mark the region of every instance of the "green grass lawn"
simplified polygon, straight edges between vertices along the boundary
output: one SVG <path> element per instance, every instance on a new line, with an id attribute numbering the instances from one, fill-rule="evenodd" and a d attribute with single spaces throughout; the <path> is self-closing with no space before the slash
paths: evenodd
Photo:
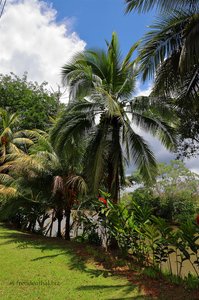
<path id="1" fill-rule="evenodd" d="M 36 299 L 47 300 L 55 299 L 66 300 L 77 300 L 82 299 L 86 300 L 111 299 L 149 299 L 142 294 L 137 287 L 128 282 L 125 278 L 113 276 L 104 270 L 97 269 L 92 263 L 86 263 L 75 254 L 73 250 L 76 245 L 71 246 L 69 242 L 62 241 L 29 234 L 13 230 L 0 226 L 0 299 L 3 300 L 7 299 L 11 300 L 26 299 L 32 300 Z"/>

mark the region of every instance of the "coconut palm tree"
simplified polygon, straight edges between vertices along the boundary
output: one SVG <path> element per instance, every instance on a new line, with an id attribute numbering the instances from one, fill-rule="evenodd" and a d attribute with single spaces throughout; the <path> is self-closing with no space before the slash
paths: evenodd
<path id="1" fill-rule="evenodd" d="M 154 135 L 159 137 L 161 141 L 166 147 L 171 149 L 174 142 L 173 135 L 173 128 L 164 121 L 163 114 L 158 116 L 152 103 L 147 101 L 142 97 L 132 100 L 132 94 L 135 89 L 135 84 L 137 73 L 135 62 L 131 58 L 134 51 L 137 47 L 137 44 L 132 47 L 124 59 L 122 59 L 117 37 L 116 33 L 113 33 L 111 42 L 107 44 L 107 51 L 101 50 L 87 50 L 78 54 L 72 59 L 71 63 L 65 65 L 62 70 L 63 82 L 69 87 L 70 97 L 70 102 L 66 110 L 58 120 L 52 134 L 53 143 L 57 149 L 64 149 L 69 139 L 73 139 L 77 143 L 80 141 L 85 140 L 87 146 L 84 157 L 84 171 L 91 190 L 96 193 L 100 185 L 105 187 L 111 194 L 114 201 L 118 201 L 120 188 L 124 183 L 125 175 L 124 166 L 132 159 L 146 180 L 151 180 L 156 173 L 156 161 L 154 155 L 144 139 L 141 135 L 137 134 L 132 125 L 132 121 L 138 126 Z"/>

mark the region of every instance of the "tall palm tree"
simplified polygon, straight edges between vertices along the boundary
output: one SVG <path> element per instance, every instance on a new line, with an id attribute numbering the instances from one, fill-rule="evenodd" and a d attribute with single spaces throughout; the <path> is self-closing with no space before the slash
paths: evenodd
<path id="1" fill-rule="evenodd" d="M 84 157 L 85 172 L 90 188 L 96 193 L 100 185 L 105 187 L 111 194 L 114 201 L 118 201 L 120 188 L 124 183 L 125 175 L 124 166 L 132 159 L 145 179 L 151 180 L 156 173 L 156 161 L 152 152 L 143 137 L 137 134 L 132 126 L 131 117 L 134 123 L 138 126 L 158 137 L 166 147 L 171 149 L 174 142 L 173 135 L 173 128 L 164 121 L 163 114 L 158 116 L 152 104 L 148 102 L 142 97 L 132 100 L 132 94 L 135 89 L 135 84 L 137 73 L 135 62 L 131 60 L 132 55 L 137 46 L 137 44 L 132 47 L 124 59 L 122 59 L 116 33 L 113 33 L 111 42 L 107 44 L 107 51 L 101 50 L 87 50 L 78 54 L 72 59 L 71 63 L 65 65 L 62 70 L 63 80 L 66 85 L 68 85 L 70 93 L 70 102 L 66 110 L 58 120 L 56 125 L 52 133 L 52 138 L 56 147 L 65 149 L 64 148 L 69 138 L 77 142 L 81 140 L 85 140 L 87 145 Z"/>
<path id="2" fill-rule="evenodd" d="M 139 12 L 146 12 L 154 8 L 155 8 L 161 11 L 162 12 L 176 10 L 186 9 L 195 8 L 198 4 L 198 0 L 125 0 L 126 6 L 126 11 L 129 12 L 133 10 L 137 10 Z"/>

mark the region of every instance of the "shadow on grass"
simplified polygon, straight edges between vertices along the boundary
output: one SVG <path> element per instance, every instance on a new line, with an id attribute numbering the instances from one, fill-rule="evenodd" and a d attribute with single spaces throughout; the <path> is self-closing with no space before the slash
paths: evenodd
<path id="1" fill-rule="evenodd" d="M 87 264 L 88 256 L 86 260 L 77 254 L 76 249 L 82 246 L 78 243 L 65 241 L 57 238 L 53 238 L 45 237 L 35 234 L 31 234 L 24 232 L 9 232 L 9 229 L 8 229 L 0 234 L 0 246 L 11 244 L 16 244 L 16 248 L 23 250 L 24 249 L 39 249 L 44 255 L 38 257 L 31 260 L 33 262 L 47 259 L 51 258 L 55 258 L 59 256 L 67 256 L 67 262 L 69 269 L 73 270 L 77 270 L 86 273 L 92 277 L 97 277 L 101 276 L 105 277 L 112 276 L 111 272 L 107 270 L 103 270 L 92 268 L 94 269 L 88 267 Z M 49 251 L 55 251 L 59 251 L 55 254 L 49 255 Z M 2 238 L 7 240 L 1 243 L 1 241 Z M 48 251 L 48 255 L 45 255 L 45 250 Z M 82 251 L 80 249 L 79 253 Z"/>
<path id="2" fill-rule="evenodd" d="M 119 290 L 126 294 L 127 295 L 135 289 L 135 286 L 129 284 L 127 285 L 115 285 L 113 286 L 101 285 L 83 286 L 78 288 L 79 291 L 94 291 L 102 289 L 106 289 L 106 290 L 110 289 L 114 289 L 115 291 Z M 106 298 L 106 300 L 134 300 L 132 299 L 139 300 L 152 300 L 153 298 L 147 296 L 141 295 L 140 296 L 136 296 L 126 297 L 127 296 L 116 298 Z"/>

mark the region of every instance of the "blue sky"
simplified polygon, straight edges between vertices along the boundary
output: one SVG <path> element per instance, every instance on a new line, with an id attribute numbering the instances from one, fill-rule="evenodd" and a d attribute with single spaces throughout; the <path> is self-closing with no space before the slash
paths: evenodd
<path id="1" fill-rule="evenodd" d="M 111 37 L 113 31 L 117 32 L 121 49 L 123 55 L 125 55 L 133 44 L 142 38 L 145 33 L 148 29 L 147 26 L 151 25 L 156 16 L 154 11 L 144 14 L 140 14 L 133 12 L 125 15 L 125 5 L 124 0 L 68 0 L 64 1 L 54 0 L 55 1 L 48 0 L 47 2 L 55 8 L 57 12 L 56 20 L 61 22 L 65 19 L 70 19 L 71 30 L 77 32 L 80 38 L 86 42 L 86 48 L 106 48 L 105 40 L 110 41 Z M 150 85 L 150 82 L 142 83 L 139 80 L 139 87 L 136 92 L 137 94 L 142 90 L 147 90 Z"/>
<path id="2" fill-rule="evenodd" d="M 49 0 L 48 3 L 52 3 L 53 7 L 57 10 L 57 20 L 62 20 L 69 17 L 72 21 L 72 30 L 75 30 L 83 40 L 87 42 L 87 47 L 105 47 L 105 39 L 110 40 L 112 32 L 115 31 L 118 33 L 122 51 L 125 54 L 132 45 L 134 43 L 143 36 L 147 29 L 146 27 L 152 23 L 155 14 L 152 12 L 145 14 L 139 14 L 135 13 L 125 14 L 125 9 L 124 0 L 67 0 L 63 1 L 57 0 L 51 1 Z"/>

